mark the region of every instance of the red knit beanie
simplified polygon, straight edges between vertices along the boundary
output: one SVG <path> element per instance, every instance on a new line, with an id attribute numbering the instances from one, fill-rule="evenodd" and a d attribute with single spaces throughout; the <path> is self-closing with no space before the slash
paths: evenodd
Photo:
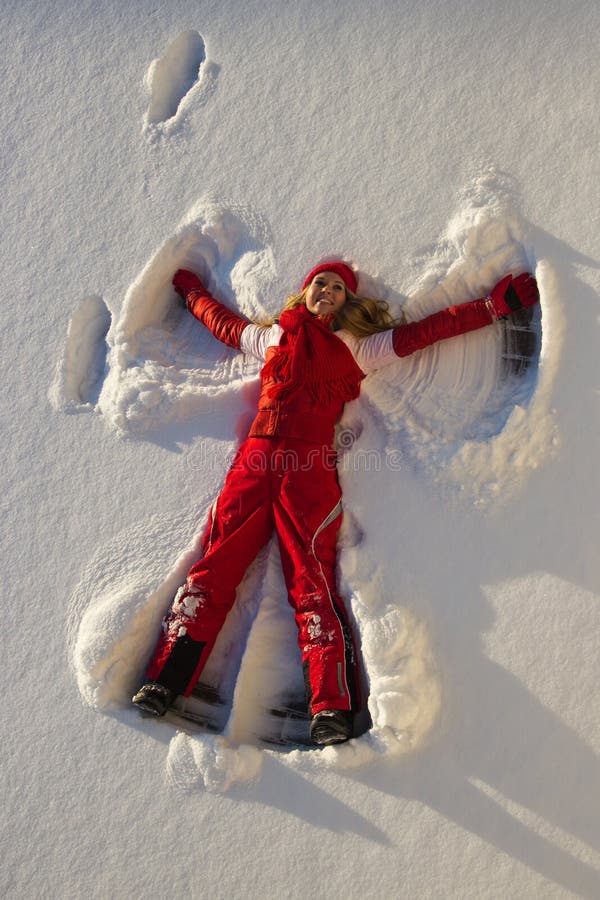
<path id="1" fill-rule="evenodd" d="M 356 273 L 346 264 L 340 261 L 329 261 L 320 264 L 310 271 L 303 282 L 302 291 L 308 286 L 316 275 L 323 272 L 332 272 L 339 276 L 344 282 L 346 286 L 352 293 L 356 293 L 357 283 Z"/>

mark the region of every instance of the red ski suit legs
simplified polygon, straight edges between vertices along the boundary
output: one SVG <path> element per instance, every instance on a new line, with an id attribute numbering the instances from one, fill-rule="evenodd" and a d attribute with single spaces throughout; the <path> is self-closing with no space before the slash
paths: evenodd
<path id="1" fill-rule="evenodd" d="M 341 493 L 337 477 L 334 451 L 324 446 L 288 438 L 249 438 L 240 448 L 212 511 L 203 540 L 203 557 L 190 569 L 185 586 L 181 589 L 163 623 L 163 631 L 148 670 L 148 677 L 184 694 L 189 694 L 200 674 L 236 596 L 236 589 L 259 550 L 276 530 L 289 601 L 294 611 L 307 688 L 310 695 L 312 715 L 326 708 L 355 709 L 358 703 L 358 676 L 354 643 L 348 616 L 336 592 L 336 542 L 341 519 Z"/>

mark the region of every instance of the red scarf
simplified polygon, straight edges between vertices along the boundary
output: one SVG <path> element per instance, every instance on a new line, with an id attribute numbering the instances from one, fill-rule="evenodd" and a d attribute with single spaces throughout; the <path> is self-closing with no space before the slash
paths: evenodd
<path id="1" fill-rule="evenodd" d="M 284 400 L 304 387 L 313 401 L 325 403 L 335 399 L 345 402 L 358 397 L 363 374 L 346 345 L 331 330 L 332 316 L 321 318 L 312 315 L 303 304 L 295 309 L 283 311 L 279 318 L 279 323 L 284 332 L 280 344 L 262 369 L 261 376 L 266 386 L 265 396 L 269 400 Z"/>

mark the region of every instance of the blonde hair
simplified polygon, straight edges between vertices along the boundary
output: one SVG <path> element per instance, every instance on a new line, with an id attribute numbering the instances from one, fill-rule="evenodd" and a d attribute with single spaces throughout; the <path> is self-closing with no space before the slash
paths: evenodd
<path id="1" fill-rule="evenodd" d="M 360 296 L 353 293 L 346 286 L 346 299 L 344 304 L 335 316 L 332 325 L 334 331 L 343 329 L 348 331 L 356 337 L 365 337 L 391 328 L 404 322 L 404 316 L 396 319 L 390 313 L 388 304 L 383 300 Z M 306 296 L 309 285 L 299 293 L 288 296 L 283 311 L 294 309 L 306 304 Z M 258 323 L 262 326 L 269 326 L 277 322 L 277 316 L 269 320 Z"/>

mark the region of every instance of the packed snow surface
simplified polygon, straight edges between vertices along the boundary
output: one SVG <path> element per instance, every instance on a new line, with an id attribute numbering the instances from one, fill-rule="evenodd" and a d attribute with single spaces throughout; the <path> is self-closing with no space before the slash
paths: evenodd
<path id="1" fill-rule="evenodd" d="M 3 443 L 4 652 L 2 893 L 4 897 L 370 897 L 475 898 L 600 896 L 600 774 L 598 490 L 599 172 L 597 146 L 600 8 L 594 0 L 385 2 L 225 2 L 104 4 L 6 0 L 2 11 L 4 256 L 2 433 Z M 534 272 L 542 299 L 527 330 L 536 337 L 524 368 L 513 352 L 519 329 L 501 322 L 393 363 L 366 378 L 360 399 L 347 405 L 337 436 L 345 519 L 340 534 L 339 585 L 360 636 L 372 728 L 348 744 L 323 750 L 275 749 L 261 741 L 265 710 L 302 686 L 300 658 L 275 543 L 266 547 L 249 570 L 205 674 L 229 697 L 223 733 L 204 733 L 175 720 L 145 721 L 131 705 L 169 602 L 197 555 L 205 518 L 252 415 L 260 363 L 222 346 L 182 308 L 170 282 L 177 267 L 192 268 L 223 303 L 252 320 L 274 317 L 314 263 L 333 256 L 347 259 L 358 271 L 360 292 L 386 300 L 394 314 L 411 320 L 485 294 L 506 273 Z"/>

